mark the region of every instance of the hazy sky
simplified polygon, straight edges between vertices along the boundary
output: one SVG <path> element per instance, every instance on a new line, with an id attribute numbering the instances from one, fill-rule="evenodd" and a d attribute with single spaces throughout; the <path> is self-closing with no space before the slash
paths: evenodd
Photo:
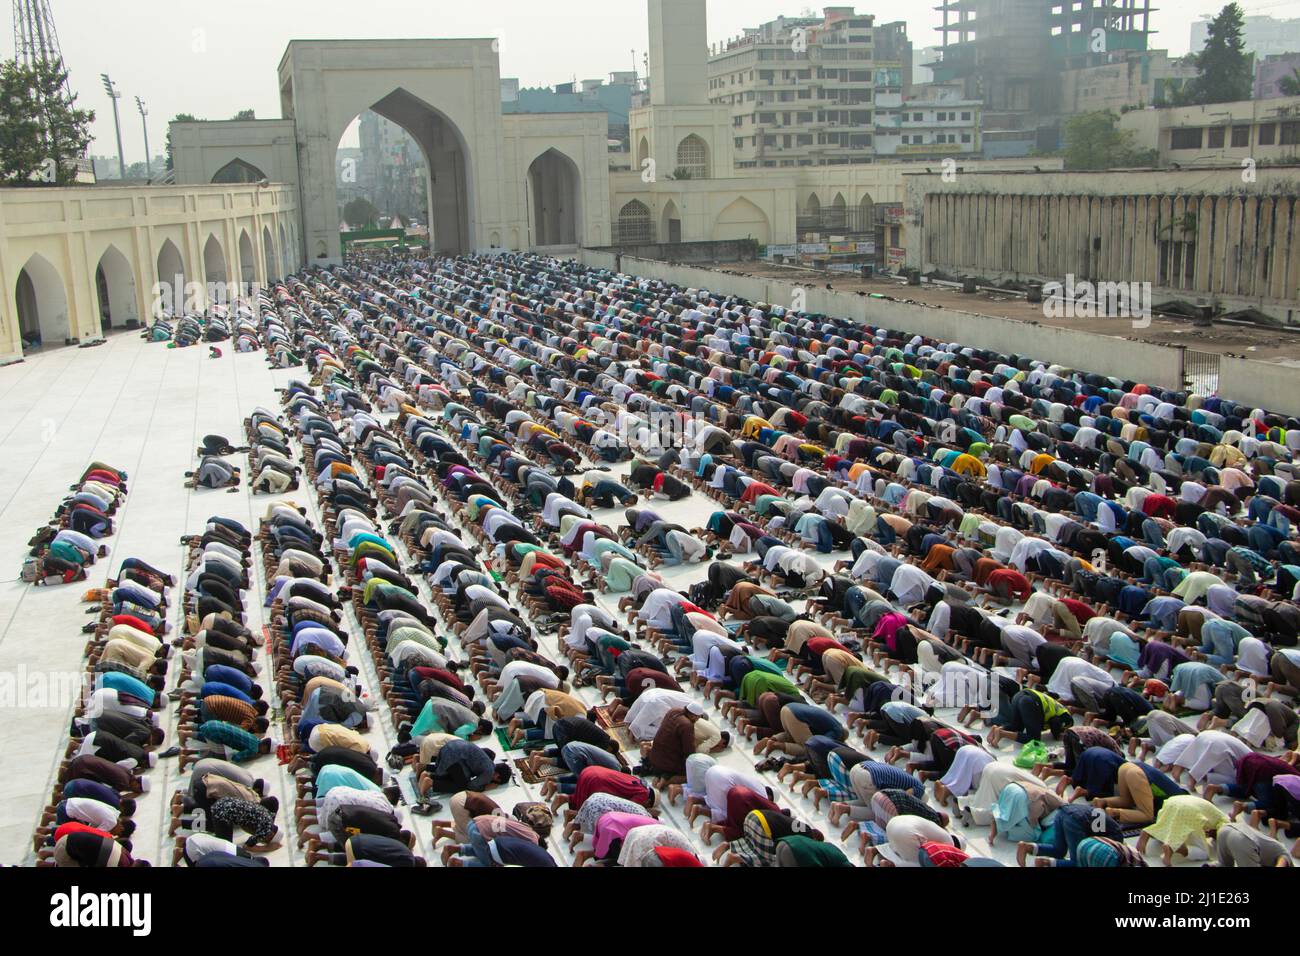
<path id="1" fill-rule="evenodd" d="M 518 76 L 525 86 L 547 86 L 574 79 L 597 78 L 632 67 L 634 48 L 638 67 L 647 45 L 647 4 L 642 0 L 311 0 L 50 0 L 63 51 L 80 104 L 96 110 L 94 154 L 116 153 L 111 104 L 102 90 L 99 75 L 108 72 L 124 94 L 120 103 L 127 163 L 143 160 L 142 125 L 133 100 L 138 94 L 148 105 L 150 146 L 155 153 L 161 150 L 169 118 L 182 111 L 207 119 L 227 119 L 240 109 L 253 108 L 260 118 L 279 118 L 276 69 L 289 39 L 412 37 L 499 37 L 502 76 Z M 709 42 L 721 41 L 766 20 L 832 4 L 802 0 L 708 0 Z M 1215 12 L 1226 0 L 1156 0 L 1154 45 L 1180 55 L 1188 51 L 1190 23 L 1201 14 Z M 883 21 L 906 20 L 915 47 L 937 44 L 935 0 L 858 0 L 857 9 Z M 1300 0 L 1244 2 L 1246 9 L 1279 16 L 1300 15 Z M 4 29 L 0 56 L 12 55 L 12 32 Z"/>

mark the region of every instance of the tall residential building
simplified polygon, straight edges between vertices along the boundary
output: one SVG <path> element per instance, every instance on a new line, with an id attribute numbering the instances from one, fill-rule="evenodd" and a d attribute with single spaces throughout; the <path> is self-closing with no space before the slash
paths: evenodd
<path id="1" fill-rule="evenodd" d="M 1254 54 L 1259 59 L 1269 56 L 1295 52 L 1300 52 L 1300 18 L 1283 19 L 1265 15 L 1248 15 L 1243 18 L 1243 38 L 1246 51 Z M 1208 26 L 1213 17 L 1205 14 L 1190 25 L 1190 48 L 1193 53 L 1199 52 L 1204 47 L 1208 37 Z"/>
<path id="2" fill-rule="evenodd" d="M 984 101 L 984 155 L 991 157 L 1025 155 L 1037 149 L 1050 150 L 1058 146 L 1063 73 L 1107 64 L 1121 51 L 1146 51 L 1149 32 L 1150 0 L 946 0 L 939 6 L 943 44 L 939 60 L 931 65 L 936 83 L 962 82 L 966 98 Z"/>
<path id="3" fill-rule="evenodd" d="M 902 21 L 879 25 L 873 16 L 858 13 L 851 7 L 827 7 L 821 17 L 783 17 L 746 30 L 743 35 L 716 47 L 709 59 L 708 102 L 730 108 L 736 167 L 765 168 L 857 164 L 874 162 L 877 108 L 898 108 L 912 78 L 912 48 Z"/>
<path id="4" fill-rule="evenodd" d="M 981 102 L 966 99 L 961 84 L 927 84 L 914 87 L 912 93 L 902 98 L 897 106 L 884 106 L 878 97 L 876 104 L 875 151 L 878 157 L 904 161 L 931 161 L 945 158 L 966 159 L 979 158 L 981 151 Z"/>
<path id="5" fill-rule="evenodd" d="M 1109 110 L 1120 114 L 1124 109 L 1166 105 L 1177 91 L 1198 74 L 1195 66 L 1170 57 L 1165 50 L 1144 51 L 1123 51 L 1113 54 L 1110 61 L 1104 64 L 1067 71 L 1061 75 L 1061 107 L 1064 114 Z"/>
<path id="6" fill-rule="evenodd" d="M 422 223 L 427 217 L 428 168 L 425 155 L 414 139 L 403 127 L 368 109 L 360 115 L 359 135 L 361 162 L 358 171 L 359 194 L 369 199 L 383 216 L 396 216 L 408 223 Z"/>
<path id="7" fill-rule="evenodd" d="M 930 83 L 934 81 L 934 75 L 931 64 L 939 60 L 942 54 L 942 48 L 938 46 L 929 46 L 914 52 L 913 60 L 912 83 L 917 85 Z"/>
<path id="8" fill-rule="evenodd" d="M 1283 88 L 1283 80 L 1300 76 L 1300 52 L 1270 55 L 1256 60 L 1253 93 L 1253 99 L 1266 99 L 1282 97 L 1288 94 Z"/>

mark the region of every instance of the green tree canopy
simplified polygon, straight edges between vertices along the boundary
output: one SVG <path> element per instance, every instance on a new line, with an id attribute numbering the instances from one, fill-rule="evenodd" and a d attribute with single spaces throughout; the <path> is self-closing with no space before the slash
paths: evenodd
<path id="1" fill-rule="evenodd" d="M 1280 80 L 1279 85 L 1280 91 L 1287 96 L 1300 96 L 1300 68 L 1295 68 L 1290 75 L 1285 76 Z"/>
<path id="2" fill-rule="evenodd" d="M 1201 105 L 1248 100 L 1252 98 L 1253 84 L 1253 56 L 1246 52 L 1243 36 L 1245 14 L 1236 2 L 1225 5 L 1208 26 L 1208 36 L 1205 47 L 1192 58 L 1199 74 L 1185 85 L 1178 100 L 1183 105 Z"/>
<path id="3" fill-rule="evenodd" d="M 370 200 L 364 197 L 358 197 L 345 204 L 343 217 L 346 222 L 355 229 L 371 226 L 377 223 L 380 213 Z"/>
<path id="4" fill-rule="evenodd" d="M 75 181 L 76 171 L 69 161 L 83 157 L 91 139 L 89 128 L 95 112 L 76 108 L 76 96 L 67 90 L 68 75 L 61 61 L 25 65 L 11 60 L 0 63 L 0 182 L 10 185 L 65 184 Z"/>
<path id="5" fill-rule="evenodd" d="M 254 109 L 244 109 L 236 113 L 232 118 L 234 121 L 248 121 L 257 119 L 256 118 Z"/>
<path id="6" fill-rule="evenodd" d="M 1118 117 L 1109 110 L 1074 115 L 1067 120 L 1064 131 L 1066 168 L 1073 170 L 1091 170 L 1155 165 L 1156 151 L 1141 149 L 1134 145 L 1132 132 L 1118 129 Z"/>

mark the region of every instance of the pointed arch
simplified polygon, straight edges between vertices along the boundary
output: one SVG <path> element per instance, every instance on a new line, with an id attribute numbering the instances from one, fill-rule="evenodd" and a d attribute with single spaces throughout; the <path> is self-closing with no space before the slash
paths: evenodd
<path id="1" fill-rule="evenodd" d="M 264 284 L 269 285 L 280 278 L 279 266 L 275 251 L 274 241 L 269 225 L 264 224 L 262 232 L 263 250 L 263 261 L 264 265 L 263 278 Z"/>
<path id="2" fill-rule="evenodd" d="M 238 242 L 238 255 L 241 289 L 241 295 L 245 295 L 258 280 L 254 247 L 246 229 L 242 229 Z"/>
<path id="3" fill-rule="evenodd" d="M 841 230 L 845 227 L 847 218 L 846 211 L 847 206 L 845 198 L 842 193 L 837 192 L 828 210 L 824 220 L 825 227 L 832 230 Z"/>
<path id="4" fill-rule="evenodd" d="M 706 141 L 697 134 L 692 133 L 683 138 L 677 146 L 675 176 L 686 179 L 710 179 L 709 151 Z"/>
<path id="5" fill-rule="evenodd" d="M 858 205 L 858 231 L 868 232 L 874 229 L 874 201 L 869 193 L 864 193 L 860 199 Z"/>
<path id="6" fill-rule="evenodd" d="M 645 135 L 641 135 L 638 145 L 636 157 L 637 168 L 640 169 L 644 168 L 645 160 L 649 158 L 650 150 L 648 139 Z"/>
<path id="7" fill-rule="evenodd" d="M 531 204 L 529 212 L 532 220 L 533 242 L 535 246 L 568 246 L 581 244 L 581 176 L 577 165 L 569 156 L 552 147 L 539 154 L 528 167 L 527 180 Z"/>
<path id="8" fill-rule="evenodd" d="M 393 172 L 394 187 L 375 201 L 385 215 L 400 215 L 404 220 L 416 217 L 429 228 L 430 250 L 448 254 L 460 254 L 472 250 L 480 242 L 486 243 L 487 234 L 476 235 L 474 204 L 476 172 L 469 140 L 446 112 L 399 85 L 378 100 L 366 105 L 334 136 L 335 152 L 351 124 L 357 124 L 362 143 L 380 144 L 386 123 L 400 128 L 407 152 L 381 172 L 381 177 Z M 337 246 L 325 252 L 323 239 L 312 238 L 314 258 L 334 256 Z M 407 171 L 420 171 L 415 175 L 406 175 Z"/>
<path id="9" fill-rule="evenodd" d="M 668 243 L 682 242 L 682 225 L 681 214 L 674 200 L 670 198 L 665 205 L 661 214 L 658 234 L 660 241 Z"/>
<path id="10" fill-rule="evenodd" d="M 109 245 L 99 259 L 96 269 L 96 280 L 97 302 L 102 328 L 120 328 L 139 321 L 138 293 L 135 274 L 130 262 L 116 245 Z"/>
<path id="11" fill-rule="evenodd" d="M 203 253 L 204 275 L 208 304 L 224 303 L 227 299 L 226 290 L 230 282 L 228 264 L 224 249 L 215 233 L 210 233 L 204 245 Z"/>
<path id="12" fill-rule="evenodd" d="M 269 178 L 260 168 L 240 158 L 236 158 L 219 169 L 212 177 L 211 184 L 254 184 Z"/>
<path id="13" fill-rule="evenodd" d="M 15 290 L 20 332 L 26 349 L 30 345 L 48 347 L 62 345 L 72 337 L 67 289 L 63 276 L 51 262 L 39 253 L 34 253 L 19 272 Z"/>
<path id="14" fill-rule="evenodd" d="M 814 191 L 807 198 L 804 203 L 803 214 L 806 218 L 813 219 L 819 219 L 821 215 L 821 204 L 817 195 Z"/>
<path id="15" fill-rule="evenodd" d="M 153 291 L 155 315 L 160 315 L 166 312 L 176 315 L 184 313 L 187 279 L 183 259 L 179 249 L 171 239 L 165 239 L 159 249 L 157 261 L 157 276 Z"/>
<path id="16" fill-rule="evenodd" d="M 770 223 L 766 214 L 754 203 L 743 197 L 738 197 L 720 212 L 715 222 L 712 238 L 717 241 L 748 239 L 754 239 L 761 245 L 769 244 L 771 235 Z"/>
<path id="17" fill-rule="evenodd" d="M 646 244 L 654 241 L 654 232 L 650 209 L 640 200 L 632 199 L 620 209 L 617 219 L 615 245 Z"/>

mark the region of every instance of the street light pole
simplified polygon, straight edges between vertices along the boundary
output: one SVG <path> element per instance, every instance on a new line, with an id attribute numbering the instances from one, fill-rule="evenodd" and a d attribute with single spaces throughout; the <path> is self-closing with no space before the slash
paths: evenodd
<path id="1" fill-rule="evenodd" d="M 151 153 L 149 147 L 147 123 L 148 112 L 145 103 L 136 95 L 135 101 L 142 120 L 146 158 L 147 179 L 151 182 L 152 178 Z"/>
<path id="2" fill-rule="evenodd" d="M 126 181 L 126 175 L 123 144 L 118 106 L 118 101 L 122 95 L 115 87 L 108 74 L 101 74 L 104 88 L 113 103 L 113 107 L 118 148 L 119 158 L 120 177 L 122 181 Z"/>

